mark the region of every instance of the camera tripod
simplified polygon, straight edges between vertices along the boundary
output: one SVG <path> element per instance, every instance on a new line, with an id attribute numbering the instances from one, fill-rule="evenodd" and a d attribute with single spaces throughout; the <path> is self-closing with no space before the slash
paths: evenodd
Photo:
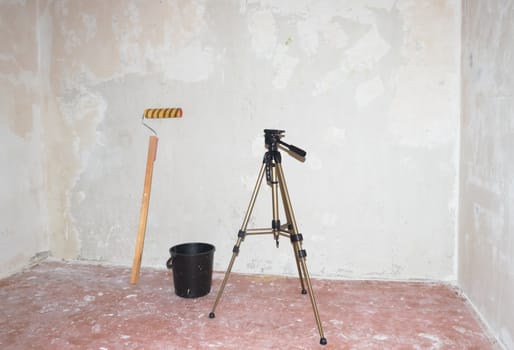
<path id="1" fill-rule="evenodd" d="M 223 293 L 236 258 L 239 253 L 241 244 L 247 235 L 253 235 L 272 234 L 278 248 L 279 245 L 279 236 L 289 237 L 293 248 L 301 286 L 301 293 L 309 295 L 320 336 L 320 345 L 326 345 L 327 341 L 325 337 L 306 263 L 306 250 L 302 248 L 303 235 L 298 230 L 281 164 L 281 154 L 279 150 L 279 145 L 286 147 L 289 151 L 302 158 L 306 155 L 305 151 L 295 146 L 287 144 L 279 139 L 284 136 L 285 130 L 264 129 L 265 143 L 268 150 L 264 156 L 262 165 L 241 227 L 238 233 L 237 241 L 232 250 L 232 256 L 209 317 L 214 318 L 216 309 Z M 273 216 L 271 228 L 260 228 L 246 229 L 264 176 L 266 174 L 266 181 L 271 186 L 272 194 L 272 204 Z M 284 210 L 287 220 L 287 224 L 281 224 L 279 217 L 279 189 L 281 196 Z"/>

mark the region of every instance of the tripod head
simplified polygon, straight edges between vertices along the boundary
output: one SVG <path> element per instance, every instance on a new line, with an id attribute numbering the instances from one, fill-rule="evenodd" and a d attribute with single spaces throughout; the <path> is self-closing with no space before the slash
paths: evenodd
<path id="1" fill-rule="evenodd" d="M 285 147 L 290 151 L 303 159 L 306 155 L 306 151 L 303 150 L 293 145 L 288 144 L 282 141 L 281 142 L 281 138 L 285 136 L 285 130 L 269 129 L 264 129 L 265 144 L 267 148 L 271 151 L 278 151 L 278 146 L 281 145 Z"/>

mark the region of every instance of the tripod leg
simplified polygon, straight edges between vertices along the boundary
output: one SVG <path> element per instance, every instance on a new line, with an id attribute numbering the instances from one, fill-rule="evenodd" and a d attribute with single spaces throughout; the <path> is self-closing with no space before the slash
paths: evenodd
<path id="1" fill-rule="evenodd" d="M 304 277 L 301 266 L 299 258 L 297 252 L 299 249 L 297 242 L 302 239 L 302 236 L 298 234 L 298 230 L 296 226 L 291 223 L 294 221 L 294 213 L 293 215 L 290 203 L 288 204 L 285 197 L 289 198 L 287 191 L 287 187 L 284 180 L 283 173 L 278 173 L 278 179 L 282 196 L 283 205 L 289 228 L 293 233 L 291 236 L 291 242 L 294 254 L 300 281 L 301 285 L 301 294 L 308 294 L 305 286 Z"/>
<path id="2" fill-rule="evenodd" d="M 303 239 L 301 235 L 302 234 L 298 234 L 298 230 L 292 209 L 291 204 L 289 200 L 289 195 L 285 181 L 282 168 L 280 163 L 278 170 L 278 178 L 280 186 L 281 191 L 284 210 L 290 227 L 293 233 L 291 236 L 291 241 L 301 285 L 301 290 L 302 294 L 308 294 L 305 286 L 305 279 L 297 252 L 300 249 L 297 243 Z"/>
<path id="3" fill-rule="evenodd" d="M 249 205 L 244 218 L 243 223 L 239 232 L 237 241 L 233 249 L 233 253 L 226 272 L 223 280 L 219 290 L 214 304 L 212 310 L 209 315 L 210 319 L 215 317 L 215 311 L 220 300 L 226 285 L 234 263 L 237 256 L 239 252 L 240 245 L 244 239 L 249 219 L 253 210 L 256 199 L 264 176 L 266 165 L 264 162 L 259 173 L 258 178 L 251 197 Z"/>
<path id="4" fill-rule="evenodd" d="M 298 246 L 296 242 L 292 242 L 292 245 L 294 253 L 296 263 L 300 281 L 301 285 L 301 293 L 303 294 L 307 294 L 307 291 L 305 287 L 305 279 L 303 271 L 302 273 L 302 268 L 300 262 L 300 260 L 297 253 L 300 248 Z M 297 234 L 296 237 L 298 237 Z M 296 239 L 298 238 L 293 238 Z"/>
<path id="5" fill-rule="evenodd" d="M 300 259 L 300 263 L 303 269 L 308 290 L 308 292 L 311 302 L 316 321 L 320 336 L 320 345 L 327 345 L 327 340 L 324 335 L 323 329 L 316 302 L 310 278 L 308 272 L 305 257 L 306 259 L 306 252 L 304 249 L 300 249 L 298 252 Z"/>
<path id="6" fill-rule="evenodd" d="M 281 226 L 279 218 L 278 195 L 278 185 L 277 172 L 275 162 L 271 167 L 271 178 L 272 200 L 272 217 L 273 217 L 271 225 L 274 238 L 275 238 L 277 249 L 279 245 L 279 240 L 280 226 Z"/>
<path id="7" fill-rule="evenodd" d="M 243 238 L 239 236 L 237 241 L 236 244 L 233 249 L 233 253 L 223 280 L 219 290 L 214 304 L 212 310 L 209 314 L 210 319 L 215 317 L 215 311 L 217 306 L 219 302 L 225 287 L 232 269 L 233 265 L 238 254 L 240 245 L 243 239 Z"/>
<path id="8" fill-rule="evenodd" d="M 292 242 L 295 248 L 295 256 L 301 268 L 301 274 L 303 273 L 314 314 L 320 336 L 320 345 L 326 345 L 327 341 L 324 335 L 323 329 L 312 286 L 306 263 L 307 252 L 302 247 L 302 240 L 298 239 L 296 242 Z M 286 184 L 281 163 L 276 163 L 279 180 L 281 187 L 285 211 L 290 219 L 290 223 L 292 226 L 293 234 L 298 236 L 298 229 L 295 218 Z"/>

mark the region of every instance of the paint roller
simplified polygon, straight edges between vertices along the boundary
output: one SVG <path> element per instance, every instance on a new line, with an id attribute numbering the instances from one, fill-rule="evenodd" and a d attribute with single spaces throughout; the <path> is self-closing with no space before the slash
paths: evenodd
<path id="1" fill-rule="evenodd" d="M 180 108 L 160 108 L 156 109 L 147 109 L 144 111 L 143 118 L 151 119 L 164 118 L 181 118 L 182 116 L 182 109 Z"/>
<path id="2" fill-rule="evenodd" d="M 153 108 L 149 109 L 145 109 L 142 118 L 142 124 L 154 134 L 149 137 L 149 142 L 146 168 L 144 186 L 137 237 L 135 251 L 130 282 L 132 284 L 136 284 L 139 276 L 142 258 L 146 227 L 148 214 L 154 163 L 156 159 L 158 139 L 156 131 L 147 124 L 145 123 L 145 119 L 181 118 L 183 114 L 182 108 Z"/>

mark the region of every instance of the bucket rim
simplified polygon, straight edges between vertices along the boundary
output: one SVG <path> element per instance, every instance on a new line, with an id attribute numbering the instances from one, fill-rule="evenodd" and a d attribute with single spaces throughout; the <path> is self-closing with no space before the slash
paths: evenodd
<path id="1" fill-rule="evenodd" d="M 202 242 L 188 242 L 184 243 L 181 243 L 173 246 L 169 248 L 169 254 L 177 256 L 177 255 L 184 256 L 193 256 L 206 254 L 215 251 L 215 247 L 213 244 Z M 187 246 L 191 246 L 194 245 L 200 245 L 206 247 L 205 251 L 200 252 L 196 253 L 181 253 L 176 250 L 180 248 Z"/>

